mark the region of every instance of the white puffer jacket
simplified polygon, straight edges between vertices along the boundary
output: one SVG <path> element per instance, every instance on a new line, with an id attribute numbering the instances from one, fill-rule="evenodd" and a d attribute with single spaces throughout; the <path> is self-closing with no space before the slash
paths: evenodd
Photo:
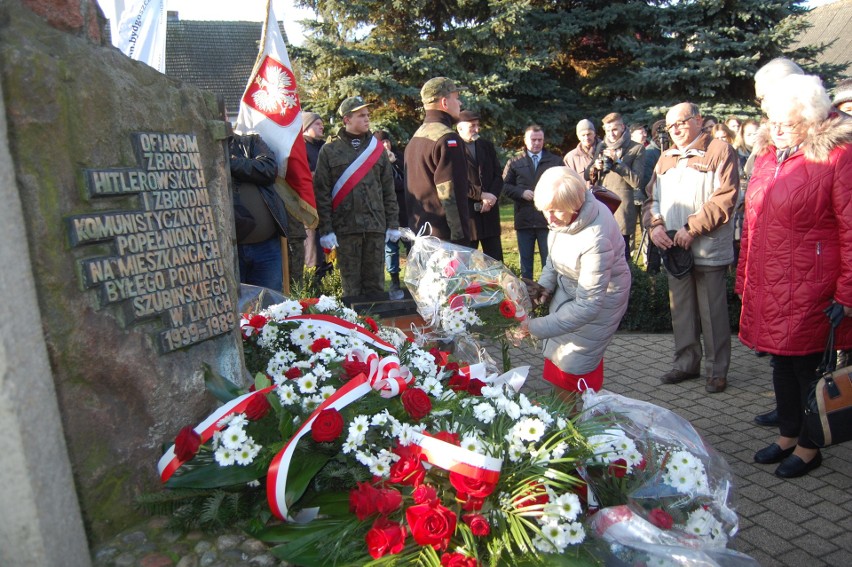
<path id="1" fill-rule="evenodd" d="M 630 271 L 625 256 L 625 243 L 618 226 L 610 211 L 587 191 L 586 200 L 574 222 L 567 227 L 551 230 L 548 240 L 549 255 L 539 281 L 545 288 L 554 292 L 549 315 L 531 320 L 529 326 L 530 334 L 544 340 L 544 356 L 566 373 L 584 374 L 596 369 L 627 308 L 631 281 Z"/>

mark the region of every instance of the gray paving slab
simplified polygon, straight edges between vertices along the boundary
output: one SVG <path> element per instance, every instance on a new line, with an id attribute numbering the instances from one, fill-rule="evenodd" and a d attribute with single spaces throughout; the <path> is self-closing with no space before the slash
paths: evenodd
<path id="1" fill-rule="evenodd" d="M 755 415 L 770 410 L 774 404 L 769 357 L 758 357 L 734 338 L 728 388 L 721 394 L 706 394 L 703 379 L 689 380 L 680 384 L 662 385 L 658 378 L 672 367 L 673 337 L 669 334 L 618 333 L 606 353 L 604 387 L 613 392 L 657 404 L 672 410 L 690 421 L 712 446 L 727 459 L 735 478 L 735 503 L 740 519 L 740 532 L 731 547 L 755 558 L 764 567 L 795 565 L 840 567 L 852 565 L 852 442 L 823 450 L 823 466 L 803 478 L 786 480 L 773 476 L 775 465 L 759 465 L 753 462 L 753 453 L 775 439 L 778 430 L 758 426 L 751 421 Z M 547 384 L 541 380 L 542 358 L 528 348 L 514 349 L 510 350 L 513 365 L 528 364 L 532 366 L 528 383 L 536 390 L 547 389 Z"/>

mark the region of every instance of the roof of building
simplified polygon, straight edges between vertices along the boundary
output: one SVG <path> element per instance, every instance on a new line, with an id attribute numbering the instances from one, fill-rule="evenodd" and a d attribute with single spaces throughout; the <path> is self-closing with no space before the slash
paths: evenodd
<path id="1" fill-rule="evenodd" d="M 177 12 L 169 11 L 168 15 L 166 39 L 166 75 L 197 87 L 223 95 L 229 113 L 235 113 L 258 55 L 263 23 L 242 21 L 205 21 L 179 20 Z M 286 41 L 283 23 L 279 21 L 279 28 Z"/>
<path id="2" fill-rule="evenodd" d="M 830 44 L 817 58 L 817 62 L 844 65 L 846 70 L 840 74 L 846 77 L 852 76 L 852 0 L 839 0 L 815 8 L 804 16 L 812 26 L 803 32 L 794 47 L 813 45 L 818 45 L 824 43 Z"/>

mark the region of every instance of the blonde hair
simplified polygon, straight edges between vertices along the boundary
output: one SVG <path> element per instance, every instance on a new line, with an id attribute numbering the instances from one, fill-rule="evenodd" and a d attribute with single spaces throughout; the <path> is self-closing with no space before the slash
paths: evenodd
<path id="1" fill-rule="evenodd" d="M 586 200 L 586 185 L 584 181 L 574 170 L 564 166 L 549 168 L 543 173 L 535 188 L 534 195 L 534 204 L 539 211 L 554 210 L 569 212 L 578 212 Z"/>

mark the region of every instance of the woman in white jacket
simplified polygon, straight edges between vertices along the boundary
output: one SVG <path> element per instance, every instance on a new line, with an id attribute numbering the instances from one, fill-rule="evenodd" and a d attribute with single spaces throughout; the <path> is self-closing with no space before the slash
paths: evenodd
<path id="1" fill-rule="evenodd" d="M 550 232 L 548 239 L 550 253 L 538 283 L 552 296 L 548 316 L 526 320 L 521 329 L 544 341 L 544 379 L 565 390 L 580 391 L 586 388 L 600 389 L 603 382 L 603 355 L 614 334 L 627 307 L 631 282 L 630 270 L 625 257 L 625 244 L 618 226 L 609 209 L 595 198 L 582 179 L 568 167 L 555 167 L 546 171 L 536 186 L 534 203 L 548 221 Z"/>

